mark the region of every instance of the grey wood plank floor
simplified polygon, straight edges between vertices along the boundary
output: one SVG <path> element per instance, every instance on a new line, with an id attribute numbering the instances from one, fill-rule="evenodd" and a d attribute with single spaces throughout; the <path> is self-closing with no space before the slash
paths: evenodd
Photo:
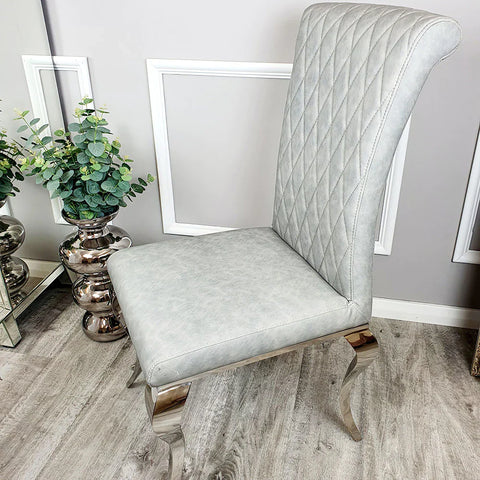
<path id="1" fill-rule="evenodd" d="M 185 413 L 186 457 L 184 479 L 220 480 L 417 479 L 480 480 L 480 383 L 468 373 L 476 331 L 379 319 L 373 319 L 372 328 L 381 345 L 381 357 L 357 380 L 353 397 L 354 414 L 364 434 L 364 441 L 357 443 L 351 440 L 341 422 L 338 407 L 339 386 L 352 354 L 345 341 L 326 342 L 303 350 L 206 378 L 193 385 Z M 19 324 L 24 338 L 15 349 L 0 348 L 0 480 L 91 480 L 166 479 L 167 449 L 152 433 L 144 409 L 142 381 L 129 390 L 123 387 L 135 358 L 133 348 L 127 339 L 109 344 L 99 344 L 86 339 L 80 328 L 81 310 L 72 303 L 69 288 L 57 287 L 46 292 L 26 313 Z"/>

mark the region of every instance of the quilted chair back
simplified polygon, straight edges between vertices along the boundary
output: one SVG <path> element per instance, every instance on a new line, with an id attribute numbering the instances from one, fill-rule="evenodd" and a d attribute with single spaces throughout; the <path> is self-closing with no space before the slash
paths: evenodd
<path id="1" fill-rule="evenodd" d="M 341 3 L 314 4 L 305 11 L 301 22 L 283 124 L 277 172 L 273 226 L 276 232 L 312 266 L 329 284 L 350 301 L 355 302 L 363 314 L 369 318 L 371 311 L 371 275 L 377 216 L 387 176 L 396 147 L 420 90 L 432 67 L 440 60 L 452 52 L 460 40 L 459 25 L 449 18 L 422 11 L 390 6 Z"/>

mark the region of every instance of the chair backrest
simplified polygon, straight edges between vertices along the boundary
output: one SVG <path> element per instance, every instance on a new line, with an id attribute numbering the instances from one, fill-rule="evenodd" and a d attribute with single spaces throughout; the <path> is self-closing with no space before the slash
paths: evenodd
<path id="1" fill-rule="evenodd" d="M 365 317 L 371 313 L 371 275 L 377 216 L 390 165 L 399 139 L 423 84 L 433 66 L 452 52 L 459 43 L 461 34 L 458 24 L 451 19 L 427 12 L 392 6 L 340 3 L 314 4 L 304 12 L 301 22 L 283 124 L 277 172 L 273 225 L 274 230 L 313 267 L 329 284 L 350 301 L 355 302 Z"/>

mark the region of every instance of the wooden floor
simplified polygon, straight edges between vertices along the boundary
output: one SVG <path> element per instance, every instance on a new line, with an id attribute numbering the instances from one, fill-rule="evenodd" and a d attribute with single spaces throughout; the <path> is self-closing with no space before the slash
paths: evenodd
<path id="1" fill-rule="evenodd" d="M 352 355 L 345 341 L 330 342 L 204 379 L 193 385 L 186 410 L 185 425 L 187 444 L 184 479 L 231 480 L 355 479 L 408 480 L 480 480 L 480 383 L 467 373 L 476 335 L 474 331 L 403 322 L 374 319 L 372 329 L 381 344 L 381 356 L 356 383 L 352 407 L 365 438 L 359 444 L 350 439 L 340 421 L 337 399 L 341 380 Z M 86 339 L 80 328 L 81 310 L 72 304 L 69 289 L 60 287 L 49 291 L 31 307 L 20 323 L 23 339 L 16 349 L 0 348 L 0 480 L 86 480 L 165 479 L 167 448 L 155 439 L 147 420 L 141 381 L 128 391 L 124 386 L 134 360 L 134 351 L 128 339 L 109 344 L 99 344 Z"/>

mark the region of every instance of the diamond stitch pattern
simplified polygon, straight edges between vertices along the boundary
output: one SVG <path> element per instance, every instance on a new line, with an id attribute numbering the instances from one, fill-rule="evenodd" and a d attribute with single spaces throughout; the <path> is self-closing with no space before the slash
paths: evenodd
<path id="1" fill-rule="evenodd" d="M 356 260 L 353 246 L 356 224 L 368 217 L 377 218 L 371 207 L 361 207 L 362 186 L 368 175 L 369 162 L 399 76 L 414 42 L 426 27 L 441 17 L 426 12 L 386 6 L 355 4 L 317 4 L 306 10 L 300 26 L 291 81 L 287 101 L 281 139 L 277 173 L 273 227 L 284 240 L 310 263 L 324 279 L 349 300 L 353 298 L 352 266 Z M 369 276 L 365 275 L 360 281 L 371 282 Z M 390 163 L 393 158 L 385 158 L 381 160 Z"/>

